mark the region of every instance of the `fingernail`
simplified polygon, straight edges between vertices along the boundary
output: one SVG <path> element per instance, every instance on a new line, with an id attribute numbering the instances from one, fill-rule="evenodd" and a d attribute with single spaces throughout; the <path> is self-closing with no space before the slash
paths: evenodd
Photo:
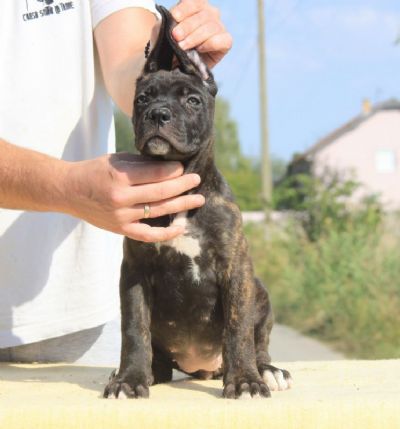
<path id="1" fill-rule="evenodd" d="M 201 206 L 205 204 L 205 198 L 204 196 L 199 194 L 195 196 L 195 203 L 199 206 Z"/>
<path id="2" fill-rule="evenodd" d="M 200 184 L 201 180 L 201 178 L 198 174 L 194 174 L 194 180 L 193 178 L 195 185 L 196 185 Z"/>
<path id="3" fill-rule="evenodd" d="M 183 29 L 179 27 L 176 27 L 173 31 L 173 32 L 175 39 L 179 40 L 184 38 L 185 35 Z"/>
<path id="4" fill-rule="evenodd" d="M 182 15 L 180 11 L 179 10 L 179 9 L 174 8 L 171 12 L 172 15 L 175 20 L 179 22 L 182 17 Z"/>
<path id="5" fill-rule="evenodd" d="M 187 40 L 182 40 L 184 41 L 179 42 L 179 47 L 183 50 L 185 50 L 187 48 L 188 44 L 186 41 Z"/>
<path id="6" fill-rule="evenodd" d="M 175 173 L 179 170 L 181 175 L 183 172 L 183 166 L 180 162 L 174 161 L 170 161 L 167 165 L 167 174 L 170 174 Z"/>
<path id="7" fill-rule="evenodd" d="M 180 234 L 184 234 L 185 232 L 185 228 L 181 226 L 179 226 L 171 225 L 170 228 L 176 230 L 176 232 Z"/>

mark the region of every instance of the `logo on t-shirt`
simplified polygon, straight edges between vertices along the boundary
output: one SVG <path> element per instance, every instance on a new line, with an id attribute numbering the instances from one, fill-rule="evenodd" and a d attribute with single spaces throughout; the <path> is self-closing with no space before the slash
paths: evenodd
<path id="1" fill-rule="evenodd" d="M 55 16 L 61 13 L 69 10 L 74 9 L 74 1 L 47 0 L 25 0 L 26 6 L 26 12 L 22 16 L 23 21 L 29 21 L 38 19 L 44 17 Z"/>

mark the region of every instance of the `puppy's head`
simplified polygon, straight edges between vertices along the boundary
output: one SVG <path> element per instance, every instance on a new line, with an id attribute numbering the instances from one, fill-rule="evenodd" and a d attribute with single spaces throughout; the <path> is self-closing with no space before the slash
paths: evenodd
<path id="1" fill-rule="evenodd" d="M 188 160 L 200 151 L 204 145 L 208 144 L 212 135 L 215 98 L 217 88 L 212 74 L 195 50 L 186 52 L 182 50 L 173 38 L 171 32 L 175 24 L 169 11 L 162 7 L 156 6 L 163 17 L 158 40 L 145 65 L 143 73 L 137 81 L 134 105 L 134 112 L 132 120 L 134 125 L 136 147 L 142 154 L 170 160 Z"/>

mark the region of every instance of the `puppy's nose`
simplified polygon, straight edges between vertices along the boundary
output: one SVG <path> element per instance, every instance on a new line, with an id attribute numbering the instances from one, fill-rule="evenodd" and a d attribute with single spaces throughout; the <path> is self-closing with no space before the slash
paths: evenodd
<path id="1" fill-rule="evenodd" d="M 153 121 L 158 123 L 159 125 L 163 125 L 169 123 L 171 119 L 171 112 L 168 108 L 162 107 L 160 108 L 155 108 L 150 111 L 148 115 L 149 119 Z"/>

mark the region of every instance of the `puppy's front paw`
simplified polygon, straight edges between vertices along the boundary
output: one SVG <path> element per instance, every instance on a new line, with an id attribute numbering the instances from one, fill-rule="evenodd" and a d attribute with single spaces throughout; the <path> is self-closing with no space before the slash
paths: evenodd
<path id="1" fill-rule="evenodd" d="M 293 382 L 290 373 L 286 370 L 277 368 L 271 365 L 266 365 L 260 372 L 264 381 L 268 386 L 271 391 L 281 391 L 286 390 L 291 388 Z"/>
<path id="2" fill-rule="evenodd" d="M 252 375 L 240 375 L 242 376 L 227 377 L 227 381 L 225 383 L 223 391 L 223 397 L 230 399 L 248 399 L 260 397 L 270 397 L 271 395 L 268 387 L 264 381 L 259 377 Z"/>
<path id="3" fill-rule="evenodd" d="M 125 399 L 132 398 L 149 398 L 149 384 L 146 380 L 146 376 L 141 376 L 137 374 L 133 374 L 129 376 L 120 375 L 114 370 L 111 374 L 107 385 L 104 390 L 103 397 L 106 398 Z"/>

